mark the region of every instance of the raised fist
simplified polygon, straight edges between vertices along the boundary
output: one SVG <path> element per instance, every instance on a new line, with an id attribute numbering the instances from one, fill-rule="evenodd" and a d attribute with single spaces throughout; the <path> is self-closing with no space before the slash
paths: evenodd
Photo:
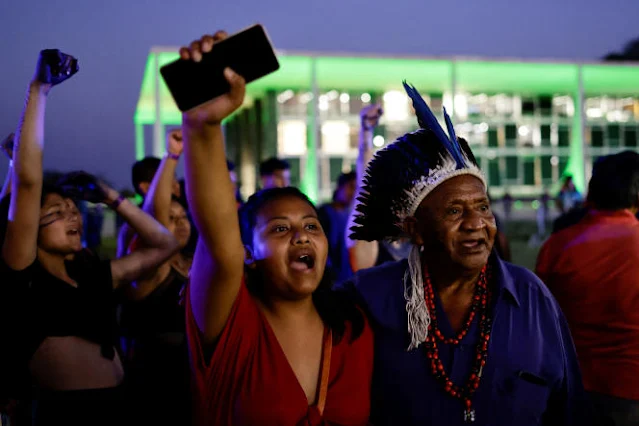
<path id="1" fill-rule="evenodd" d="M 183 115 L 184 122 L 191 126 L 206 125 L 219 125 L 223 119 L 227 117 L 241 106 L 244 100 L 246 83 L 244 78 L 229 68 L 225 68 L 224 74 L 230 86 L 230 91 L 216 98 L 211 101 L 187 111 Z M 227 33 L 223 31 L 219 31 L 213 35 L 205 35 L 199 40 L 192 42 L 189 47 L 182 47 L 180 50 L 180 56 L 182 60 L 192 60 L 196 62 L 201 61 L 203 53 L 210 52 L 214 44 L 218 43 L 227 38 Z"/>
<path id="2" fill-rule="evenodd" d="M 58 181 L 58 186 L 62 189 L 66 196 L 73 198 L 79 199 L 93 203 L 108 203 L 108 195 L 110 188 L 96 177 L 83 171 L 69 173 L 61 177 Z"/>
<path id="3" fill-rule="evenodd" d="M 35 80 L 41 83 L 53 86 L 58 84 L 66 80 L 78 72 L 79 68 L 77 59 L 72 56 L 63 53 L 56 49 L 47 49 L 41 51 L 38 61 L 35 74 Z"/>
<path id="4" fill-rule="evenodd" d="M 7 157 L 11 160 L 13 159 L 13 152 L 15 133 L 11 133 L 1 142 L 0 147 Z"/>
<path id="5" fill-rule="evenodd" d="M 169 154 L 178 156 L 182 154 L 183 150 L 183 142 L 182 133 L 181 129 L 177 129 L 170 132 L 167 137 L 167 151 Z"/>
<path id="6" fill-rule="evenodd" d="M 367 131 L 372 130 L 379 124 L 380 119 L 383 114 L 383 110 L 379 104 L 375 104 L 364 107 L 360 112 L 361 125 L 363 129 Z"/>

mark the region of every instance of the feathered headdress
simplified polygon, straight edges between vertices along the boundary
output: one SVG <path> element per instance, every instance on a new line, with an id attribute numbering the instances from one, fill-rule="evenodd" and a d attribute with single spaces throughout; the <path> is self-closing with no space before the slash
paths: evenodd
<path id="1" fill-rule="evenodd" d="M 457 138 L 450 118 L 444 108 L 444 117 L 448 133 L 446 133 L 426 103 L 416 89 L 404 82 L 404 87 L 413 104 L 421 129 L 403 136 L 376 154 L 369 164 L 363 179 L 356 209 L 355 225 L 349 238 L 368 241 L 393 240 L 405 236 L 403 222 L 408 217 L 413 216 L 428 194 L 445 181 L 459 175 L 469 174 L 478 178 L 486 185 L 485 179 L 466 141 Z M 404 283 L 408 317 L 408 330 L 412 340 L 408 350 L 418 347 L 426 339 L 430 317 L 425 303 L 419 247 L 413 247 L 409 259 L 409 268 L 405 275 Z"/>

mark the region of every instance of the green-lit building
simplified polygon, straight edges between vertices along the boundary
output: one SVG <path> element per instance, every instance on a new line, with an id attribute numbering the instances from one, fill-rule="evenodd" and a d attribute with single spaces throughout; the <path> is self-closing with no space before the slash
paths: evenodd
<path id="1" fill-rule="evenodd" d="M 357 155 L 359 111 L 366 104 L 377 101 L 383 105 L 385 113 L 374 141 L 376 146 L 382 147 L 400 135 L 416 128 L 416 120 L 400 83 L 405 79 L 417 87 L 437 113 L 445 106 L 453 118 L 457 133 L 469 141 L 488 178 L 493 196 L 498 197 L 506 191 L 515 196 L 538 196 L 545 190 L 555 191 L 562 174 L 572 174 L 578 187 L 583 190 L 594 160 L 600 156 L 626 149 L 639 149 L 639 66 L 600 63 L 532 62 L 517 60 L 447 59 L 353 56 L 325 54 L 280 52 L 281 70 L 249 85 L 246 106 L 226 122 L 227 155 L 239 165 L 244 194 L 254 191 L 258 161 L 271 156 L 286 158 L 291 162 L 293 182 L 318 201 L 330 198 L 333 183 L 340 172 L 351 168 Z M 181 116 L 158 72 L 159 67 L 177 58 L 177 48 L 154 48 L 149 55 L 136 112 L 136 157 L 163 154 L 165 127 L 179 125 Z"/>

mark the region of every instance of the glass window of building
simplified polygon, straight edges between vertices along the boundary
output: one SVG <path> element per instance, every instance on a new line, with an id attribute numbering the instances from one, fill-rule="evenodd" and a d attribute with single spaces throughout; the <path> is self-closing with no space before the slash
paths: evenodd
<path id="1" fill-rule="evenodd" d="M 628 125 L 624 126 L 624 146 L 630 148 L 636 148 L 637 146 L 637 127 L 634 125 Z"/>
<path id="2" fill-rule="evenodd" d="M 307 116 L 308 104 L 312 98 L 312 94 L 309 92 L 304 92 L 296 93 L 292 90 L 285 90 L 277 95 L 278 112 L 279 118 Z"/>
<path id="3" fill-rule="evenodd" d="M 403 92 L 393 90 L 385 92 L 383 96 L 383 100 L 384 118 L 386 122 L 407 122 L 411 115 L 411 108 L 408 96 Z"/>
<path id="4" fill-rule="evenodd" d="M 306 122 L 302 120 L 280 120 L 278 124 L 278 154 L 282 156 L 296 156 L 305 155 L 307 150 L 307 129 Z"/>
<path id="5" fill-rule="evenodd" d="M 343 120 L 325 120 L 321 126 L 321 148 L 323 152 L 327 154 L 338 155 L 346 154 L 351 149 L 351 128 L 348 122 Z"/>
<path id="6" fill-rule="evenodd" d="M 553 103 L 553 114 L 560 117 L 574 117 L 574 104 L 573 99 L 569 96 L 554 96 L 552 101 Z"/>

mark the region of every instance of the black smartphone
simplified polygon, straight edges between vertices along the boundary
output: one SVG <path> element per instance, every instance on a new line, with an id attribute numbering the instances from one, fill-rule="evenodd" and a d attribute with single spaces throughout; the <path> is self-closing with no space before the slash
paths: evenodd
<path id="1" fill-rule="evenodd" d="M 184 112 L 211 100 L 229 91 L 230 87 L 223 74 L 224 68 L 229 67 L 242 76 L 248 84 L 279 69 L 279 63 L 271 43 L 263 27 L 258 24 L 231 36 L 221 42 L 214 45 L 210 52 L 203 55 L 202 60 L 198 63 L 188 60 L 179 59 L 162 67 L 160 72 L 180 111 Z"/>

